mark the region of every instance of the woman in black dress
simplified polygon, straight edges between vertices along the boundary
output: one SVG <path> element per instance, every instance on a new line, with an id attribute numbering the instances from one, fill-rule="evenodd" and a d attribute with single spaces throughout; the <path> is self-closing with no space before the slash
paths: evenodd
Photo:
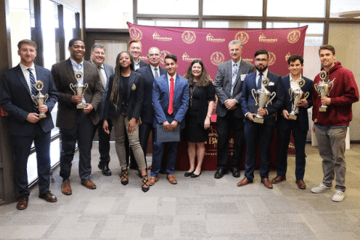
<path id="1" fill-rule="evenodd" d="M 211 113 L 212 115 L 215 99 L 215 90 L 212 82 L 209 78 L 204 65 L 201 60 L 194 60 L 190 65 L 185 76 L 189 83 L 189 95 L 190 93 L 189 108 L 186 117 L 186 140 L 188 143 L 188 150 L 190 166 L 189 170 L 185 173 L 185 177 L 199 177 L 201 173 L 201 168 L 205 152 L 205 142 L 208 138 L 208 129 L 210 128 L 211 118 Z M 195 157 L 197 157 L 197 164 L 195 168 Z"/>

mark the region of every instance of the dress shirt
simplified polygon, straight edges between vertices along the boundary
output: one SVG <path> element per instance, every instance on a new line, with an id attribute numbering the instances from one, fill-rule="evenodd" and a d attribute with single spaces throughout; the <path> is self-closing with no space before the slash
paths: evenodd
<path id="1" fill-rule="evenodd" d="M 255 84 L 256 82 L 256 87 L 258 87 L 258 82 L 259 76 L 260 74 L 258 70 L 256 72 Z M 266 76 L 267 78 L 268 70 L 268 69 L 266 69 L 262 74 L 263 77 L 262 78 L 263 80 Z"/>
<path id="2" fill-rule="evenodd" d="M 72 65 L 72 67 L 75 75 L 76 72 L 80 72 L 82 73 L 82 77 L 81 78 L 78 82 L 82 84 L 84 84 L 84 78 L 83 80 L 84 74 L 83 63 L 83 59 L 81 63 L 79 63 L 75 62 L 72 58 L 70 58 Z M 82 103 L 86 103 L 84 96 L 83 97 Z M 76 77 L 75 79 L 77 80 Z"/>
<path id="3" fill-rule="evenodd" d="M 301 77 L 301 75 L 299 79 L 295 80 L 292 76 L 293 75 L 289 74 L 290 82 L 290 86 L 292 90 L 300 89 L 300 86 L 298 85 L 298 81 Z"/>
<path id="4" fill-rule="evenodd" d="M 150 66 L 152 73 L 154 77 L 154 80 L 156 78 L 155 75 L 155 70 L 154 72 L 155 67 L 150 64 Z M 158 76 L 161 76 L 160 71 L 160 66 L 159 65 L 156 67 L 157 69 Z"/>
<path id="5" fill-rule="evenodd" d="M 174 93 L 175 91 L 175 86 L 177 73 L 173 74 L 175 75 L 171 77 L 167 72 L 168 81 L 169 89 L 169 94 L 170 92 L 170 85 L 171 83 L 170 79 L 173 78 L 174 80 Z"/>
<path id="6" fill-rule="evenodd" d="M 37 80 L 37 78 L 34 64 L 33 63 L 31 67 L 27 67 L 21 63 L 20 62 L 20 67 L 22 71 L 26 81 L 29 87 L 30 93 L 32 92 L 32 88 L 30 80 L 30 72 L 27 70 L 30 68 L 34 76 L 34 79 Z"/>
<path id="7" fill-rule="evenodd" d="M 105 84 L 104 88 L 106 88 L 107 82 L 107 77 L 104 69 L 104 65 L 102 64 L 101 63 L 100 70 L 100 71 L 102 75 L 105 82 Z"/>
<path id="8" fill-rule="evenodd" d="M 135 71 L 140 68 L 140 58 L 136 63 L 134 60 L 134 67 Z"/>

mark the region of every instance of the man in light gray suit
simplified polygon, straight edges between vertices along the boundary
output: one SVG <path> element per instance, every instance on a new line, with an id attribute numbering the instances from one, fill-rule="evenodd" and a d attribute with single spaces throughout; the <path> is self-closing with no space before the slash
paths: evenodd
<path id="1" fill-rule="evenodd" d="M 242 48 L 242 43 L 238 40 L 232 40 L 229 44 L 230 60 L 219 65 L 214 84 L 216 93 L 218 97 L 216 109 L 217 119 L 218 143 L 218 147 L 217 158 L 218 156 L 217 170 L 214 177 L 218 179 L 223 177 L 227 170 L 229 150 L 229 131 L 233 126 L 234 140 L 234 150 L 231 165 L 231 170 L 233 177 L 240 177 L 240 171 L 239 167 L 242 154 L 244 134 L 244 125 L 243 120 L 244 116 L 240 106 L 240 100 L 242 89 L 242 85 L 246 75 L 255 71 L 254 65 L 245 61 L 241 58 Z"/>
<path id="2" fill-rule="evenodd" d="M 102 83 L 102 87 L 103 93 L 102 98 L 97 110 L 100 120 L 96 127 L 97 131 L 98 129 L 99 145 L 100 161 L 98 165 L 99 169 L 102 170 L 102 174 L 106 176 L 111 176 L 111 171 L 109 168 L 110 157 L 109 153 L 110 147 L 110 134 L 107 134 L 103 129 L 104 111 L 105 101 L 107 93 L 109 80 L 110 76 L 114 74 L 113 68 L 109 65 L 104 63 L 106 55 L 105 56 L 106 50 L 104 46 L 99 44 L 94 44 L 91 49 L 91 56 L 89 62 L 93 63 L 97 66 L 100 78 Z M 112 128 L 112 124 L 111 120 L 108 120 L 108 128 L 111 133 Z"/>

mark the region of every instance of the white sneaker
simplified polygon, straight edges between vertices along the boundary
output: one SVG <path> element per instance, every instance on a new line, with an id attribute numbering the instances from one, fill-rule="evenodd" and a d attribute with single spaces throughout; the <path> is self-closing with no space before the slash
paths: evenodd
<path id="1" fill-rule="evenodd" d="M 332 198 L 332 201 L 336 202 L 340 202 L 343 201 L 343 200 L 345 196 L 344 192 L 340 190 L 336 190 L 336 191 Z"/>
<path id="2" fill-rule="evenodd" d="M 325 186 L 322 182 L 320 185 L 311 189 L 311 192 L 314 193 L 321 193 L 325 191 L 325 190 L 329 190 L 332 188 L 330 187 Z"/>

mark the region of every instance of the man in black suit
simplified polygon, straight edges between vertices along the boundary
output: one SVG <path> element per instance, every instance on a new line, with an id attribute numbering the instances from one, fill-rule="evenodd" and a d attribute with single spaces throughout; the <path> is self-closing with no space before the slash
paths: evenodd
<path id="1" fill-rule="evenodd" d="M 56 202 L 58 198 L 49 191 L 50 181 L 50 172 L 51 168 L 50 161 L 50 152 L 51 130 L 54 126 L 50 112 L 51 112 L 58 98 L 58 94 L 50 71 L 34 64 L 34 60 L 36 56 L 36 43 L 30 40 L 25 39 L 18 43 L 18 54 L 21 59 L 19 65 L 5 72 L 1 78 L 0 97 L 0 106 L 9 114 L 10 120 L 10 130 L 15 158 L 14 166 L 15 184 L 19 192 L 19 200 L 17 206 L 17 210 L 23 210 L 27 208 L 30 191 L 28 187 L 27 168 L 27 163 L 31 148 L 32 141 L 34 143 L 36 151 L 38 169 L 39 185 L 39 197 L 44 199 L 49 202 Z M 44 95 L 48 94 L 48 99 L 44 105 L 36 106 L 32 98 L 38 95 L 39 91 Z M 46 114 L 46 117 L 40 118 L 39 113 Z M 39 79 L 37 83 L 35 79 Z"/>
<path id="2" fill-rule="evenodd" d="M 240 105 L 240 100 L 242 89 L 242 85 L 246 75 L 250 73 L 254 72 L 254 66 L 241 58 L 242 48 L 242 43 L 238 40 L 234 40 L 229 43 L 229 49 L 231 60 L 228 61 L 219 65 L 216 77 L 214 83 L 215 90 L 218 97 L 216 109 L 217 118 L 218 146 L 217 158 L 218 158 L 217 170 L 214 177 L 218 179 L 223 177 L 226 172 L 228 166 L 229 144 L 229 133 L 231 126 L 234 130 L 234 150 L 231 165 L 231 170 L 233 177 L 240 177 L 240 171 L 239 167 L 242 154 L 244 134 L 243 114 Z"/>
<path id="3" fill-rule="evenodd" d="M 102 89 L 103 93 L 102 97 L 101 102 L 98 107 L 97 111 L 100 120 L 96 127 L 97 131 L 98 129 L 99 145 L 100 161 L 98 165 L 99 169 L 102 170 L 102 174 L 106 176 L 111 176 L 111 171 L 109 168 L 110 157 L 109 153 L 110 147 L 110 135 L 103 131 L 104 110 L 105 102 L 108 86 L 110 76 L 114 74 L 113 68 L 109 65 L 104 63 L 106 50 L 104 46 L 99 44 L 94 44 L 91 49 L 91 56 L 89 62 L 93 63 L 97 66 L 100 79 L 102 83 Z M 112 129 L 112 124 L 111 120 L 108 120 L 108 128 L 110 133 Z"/>
<path id="4" fill-rule="evenodd" d="M 81 180 L 81 184 L 90 189 L 96 189 L 96 185 L 90 180 L 91 168 L 91 155 L 92 141 L 96 125 L 99 123 L 99 117 L 96 111 L 102 97 L 101 82 L 96 65 L 83 60 L 85 49 L 84 41 L 78 38 L 73 38 L 69 43 L 70 58 L 53 65 L 51 70 L 59 95 L 57 121 L 57 125 L 60 129 L 61 137 L 60 170 L 60 176 L 64 179 L 61 187 L 62 193 L 66 195 L 72 195 L 72 190 L 70 184 L 70 177 L 72 162 L 74 154 L 76 141 L 77 141 L 80 155 L 79 160 L 79 175 Z M 84 85 L 88 85 L 84 95 L 77 95 L 73 93 L 69 85 L 79 83 Z M 83 103 L 85 108 L 77 108 L 77 105 Z M 76 73 L 78 79 L 74 78 Z"/>
<path id="5" fill-rule="evenodd" d="M 286 180 L 287 164 L 287 156 L 291 133 L 291 131 L 293 135 L 296 154 L 296 168 L 295 172 L 296 178 L 296 183 L 299 189 L 306 189 L 306 185 L 303 179 L 305 171 L 305 146 L 307 133 L 309 129 L 308 112 L 308 108 L 312 107 L 312 101 L 313 81 L 301 75 L 301 72 L 303 68 L 303 58 L 299 55 L 291 55 L 288 60 L 288 67 L 290 71 L 290 74 L 282 78 L 282 82 L 285 90 L 285 103 L 278 113 L 277 124 L 279 148 L 277 162 L 277 176 L 270 182 L 276 184 Z M 302 97 L 297 104 L 298 112 L 296 115 L 296 119 L 291 119 L 292 107 L 292 103 L 290 100 L 289 88 L 292 91 L 299 91 L 299 88 L 304 94 L 308 93 L 307 98 Z M 304 82 L 299 79 L 303 78 Z"/>
<path id="6" fill-rule="evenodd" d="M 160 52 L 159 48 L 155 47 L 151 47 L 148 51 L 147 55 L 150 64 L 137 70 L 137 72 L 141 73 L 143 77 L 144 81 L 144 98 L 142 106 L 139 130 L 139 137 L 142 148 L 145 155 L 146 156 L 148 141 L 151 130 L 152 132 L 154 116 L 154 112 L 152 104 L 152 95 L 153 83 L 154 79 L 162 75 L 167 73 L 166 69 L 159 66 L 160 60 Z"/>

